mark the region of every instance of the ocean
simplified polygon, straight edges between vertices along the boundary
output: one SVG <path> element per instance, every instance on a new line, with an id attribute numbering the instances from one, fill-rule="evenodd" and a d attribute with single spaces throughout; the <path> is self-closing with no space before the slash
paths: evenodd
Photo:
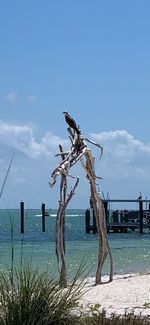
<path id="1" fill-rule="evenodd" d="M 56 210 L 51 210 L 51 216 L 46 218 L 46 230 L 44 234 L 42 231 L 41 215 L 41 210 L 33 209 L 25 210 L 25 234 L 20 234 L 20 211 L 15 209 L 10 209 L 6 210 L 0 209 L 0 269 L 2 270 L 10 267 L 11 262 L 12 246 L 14 249 L 14 259 L 16 263 L 20 263 L 21 259 L 28 260 L 42 271 L 50 269 L 53 273 L 57 272 L 57 264 L 55 252 L 55 234 Z M 84 260 L 86 264 L 89 276 L 95 276 L 97 267 L 98 245 L 98 236 L 94 234 L 85 234 L 85 210 L 72 209 L 66 211 L 66 258 L 68 274 L 73 275 L 79 266 Z M 150 230 L 143 234 L 139 234 L 136 230 L 135 232 L 125 233 L 109 233 L 108 238 L 113 258 L 114 266 L 114 274 L 122 275 L 122 274 L 150 272 Z M 103 270 L 103 275 L 107 275 L 109 272 L 109 259 L 105 264 Z"/>

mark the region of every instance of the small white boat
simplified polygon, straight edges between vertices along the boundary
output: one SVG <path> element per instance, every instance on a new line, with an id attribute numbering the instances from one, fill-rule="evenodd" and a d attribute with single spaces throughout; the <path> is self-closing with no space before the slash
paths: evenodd
<path id="1" fill-rule="evenodd" d="M 51 216 L 51 211 L 50 210 L 46 210 L 45 212 L 45 216 Z"/>
<path id="2" fill-rule="evenodd" d="M 45 211 L 45 216 L 51 216 L 51 210 L 50 209 L 48 210 Z M 42 214 L 36 214 L 37 217 L 42 217 Z"/>

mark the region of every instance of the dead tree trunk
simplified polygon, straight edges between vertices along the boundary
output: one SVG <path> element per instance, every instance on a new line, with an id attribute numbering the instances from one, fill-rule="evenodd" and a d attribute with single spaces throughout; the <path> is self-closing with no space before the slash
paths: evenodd
<path id="1" fill-rule="evenodd" d="M 110 260 L 110 268 L 109 281 L 112 281 L 113 275 L 113 263 L 110 249 L 107 235 L 106 224 L 105 212 L 103 204 L 99 195 L 98 194 L 96 187 L 96 178 L 94 162 L 94 158 L 92 155 L 91 150 L 87 149 L 86 153 L 85 154 L 86 160 L 86 164 L 85 165 L 82 158 L 81 161 L 84 168 L 86 170 L 88 181 L 89 179 L 90 185 L 91 196 L 96 222 L 97 228 L 99 241 L 98 260 L 98 265 L 96 273 L 95 281 L 95 285 L 101 283 L 101 276 L 103 265 L 105 261 L 108 254 L 109 254 Z"/>
<path id="2" fill-rule="evenodd" d="M 62 287 L 67 287 L 67 271 L 65 253 L 65 211 L 67 206 L 73 195 L 78 184 L 79 180 L 78 177 L 73 188 L 67 197 L 67 178 L 65 174 L 61 172 L 60 192 L 59 208 L 58 208 L 56 220 L 56 253 L 58 265 L 58 269 L 60 273 L 59 284 Z M 64 153 L 61 145 L 59 145 L 60 153 L 63 161 L 65 158 L 65 153 Z"/>
<path id="3" fill-rule="evenodd" d="M 72 166 L 80 160 L 86 172 L 87 177 L 90 184 L 90 188 L 92 201 L 95 215 L 98 233 L 99 242 L 98 259 L 98 265 L 95 278 L 95 284 L 101 283 L 101 279 L 102 269 L 105 261 L 108 255 L 110 259 L 110 266 L 109 281 L 112 281 L 113 277 L 113 262 L 108 240 L 106 226 L 105 211 L 100 197 L 98 194 L 96 187 L 96 179 L 101 177 L 96 176 L 95 171 L 95 165 L 94 158 L 90 150 L 87 146 L 86 141 L 91 143 L 99 147 L 101 151 L 101 156 L 103 148 L 98 144 L 82 136 L 80 131 L 75 122 L 67 112 L 64 112 L 66 121 L 69 125 L 68 131 L 71 142 L 71 147 L 68 152 L 64 153 L 61 146 L 59 147 L 61 152 L 57 155 L 61 155 L 62 161 L 55 169 L 51 175 L 53 181 L 49 184 L 52 186 L 56 183 L 56 179 L 60 174 L 61 176 L 59 208 L 57 213 L 56 228 L 56 251 L 58 263 L 60 271 L 60 285 L 65 286 L 67 285 L 67 275 L 65 257 L 65 210 L 74 193 L 79 181 L 78 177 L 73 189 L 70 193 L 66 200 L 67 184 L 67 177 Z"/>
<path id="4" fill-rule="evenodd" d="M 63 165 L 63 164 L 65 160 L 65 156 L 68 154 L 64 152 L 61 145 L 59 145 L 60 153 L 55 156 L 58 156 L 60 155 L 62 159 L 62 164 L 61 162 L 59 166 L 64 166 L 63 167 L 59 173 L 57 167 L 52 174 L 53 179 L 53 183 L 50 183 L 50 187 L 54 185 L 56 181 L 56 176 L 60 175 L 61 173 L 60 192 L 59 207 L 57 212 L 56 223 L 56 253 L 58 265 L 58 269 L 60 273 L 59 284 L 62 288 L 67 286 L 67 271 L 65 253 L 65 211 L 68 204 L 74 194 L 79 181 L 78 177 L 73 188 L 67 196 L 67 182 L 68 168 L 68 164 Z"/>
<path id="5" fill-rule="evenodd" d="M 65 212 L 64 205 L 66 200 L 67 182 L 66 176 L 63 174 L 61 174 L 60 190 L 60 194 L 59 207 L 57 212 L 56 223 L 56 254 L 58 263 L 58 267 L 60 274 L 59 285 L 62 287 L 67 287 L 67 272 L 65 256 Z M 63 150 L 61 145 L 59 145 L 60 152 L 62 153 L 62 159 L 66 158 L 65 157 L 63 153 Z M 61 260 L 61 264 L 60 262 Z"/>

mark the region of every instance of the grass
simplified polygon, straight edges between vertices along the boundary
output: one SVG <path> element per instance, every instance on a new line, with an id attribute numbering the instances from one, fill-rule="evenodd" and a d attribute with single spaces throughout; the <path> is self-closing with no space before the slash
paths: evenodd
<path id="1" fill-rule="evenodd" d="M 0 325 L 4 324 L 7 325 L 31 325 L 66 324 L 71 321 L 71 315 L 70 311 L 75 308 L 78 308 L 78 302 L 81 295 L 81 289 L 82 285 L 77 285 L 75 278 L 66 289 L 61 289 L 56 280 L 51 279 L 47 272 L 40 274 L 36 269 L 32 269 L 30 264 L 22 265 L 22 268 L 18 267 L 13 269 L 13 278 L 11 273 L 1 273 L 0 276 Z"/>
<path id="2" fill-rule="evenodd" d="M 0 192 L 0 199 L 1 199 L 4 189 L 5 186 L 8 178 L 8 176 L 10 172 L 11 167 L 14 157 L 14 153 L 12 157 L 10 160 L 6 173 L 1 187 Z"/>
<path id="3" fill-rule="evenodd" d="M 117 315 L 113 314 L 108 318 L 106 315 L 106 311 L 104 310 L 101 312 L 98 311 L 97 306 L 94 310 L 93 307 L 92 307 L 90 315 L 83 316 L 78 320 L 80 321 L 74 324 L 77 325 L 146 325 L 150 324 L 150 318 L 146 317 L 147 316 L 143 317 L 134 315 L 134 313 L 121 315 Z"/>

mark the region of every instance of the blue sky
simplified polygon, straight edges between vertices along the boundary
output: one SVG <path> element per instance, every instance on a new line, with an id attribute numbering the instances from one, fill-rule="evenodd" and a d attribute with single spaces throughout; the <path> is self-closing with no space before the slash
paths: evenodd
<path id="1" fill-rule="evenodd" d="M 99 185 L 101 190 L 105 193 L 109 192 L 111 198 L 136 198 L 141 190 L 143 197 L 150 197 L 150 96 L 150 21 L 149 17 L 150 5 L 149 0 L 141 1 L 136 0 L 128 1 L 112 0 L 104 1 L 90 0 L 62 1 L 40 0 L 26 1 L 15 0 L 11 1 L 0 1 L 0 37 L 1 43 L 0 62 L 0 182 L 2 183 L 11 155 L 15 153 L 10 175 L 1 202 L 1 207 L 18 207 L 20 200 L 24 200 L 27 207 L 40 207 L 41 202 L 45 202 L 48 207 L 57 208 L 59 191 L 59 180 L 53 189 L 49 188 L 50 175 L 59 161 L 55 156 L 58 151 L 58 144 L 62 143 L 69 147 L 65 121 L 62 113 L 65 109 L 73 116 L 86 136 L 101 143 L 105 149 L 101 162 L 98 158 L 98 154 L 95 149 L 97 174 L 103 178 Z M 88 185 L 80 163 L 72 171 L 73 175 L 79 174 L 80 182 L 70 207 L 86 208 L 89 203 L 89 192 Z M 69 181 L 68 190 L 72 186 Z"/>

